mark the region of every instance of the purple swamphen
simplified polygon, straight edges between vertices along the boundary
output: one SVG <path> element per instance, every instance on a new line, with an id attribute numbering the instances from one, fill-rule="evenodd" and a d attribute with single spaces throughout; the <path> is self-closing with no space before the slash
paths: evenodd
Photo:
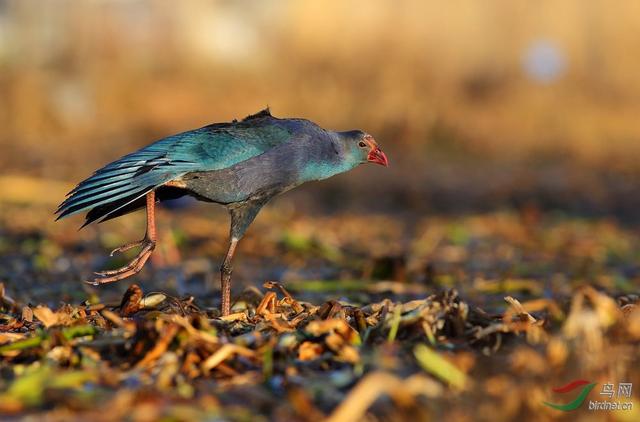
<path id="1" fill-rule="evenodd" d="M 273 117 L 267 109 L 238 121 L 213 124 L 194 130 L 167 137 L 107 165 L 76 186 L 57 210 L 58 219 L 86 211 L 86 220 L 83 227 L 95 221 L 101 222 L 146 207 L 147 227 L 144 239 L 118 247 L 111 254 L 141 246 L 141 251 L 128 265 L 114 270 L 97 272 L 98 277 L 88 283 L 97 285 L 121 280 L 139 272 L 154 250 L 156 243 L 155 216 L 155 202 L 190 194 L 199 200 L 226 205 L 231 215 L 230 241 L 228 251 L 221 267 L 221 314 L 228 315 L 230 311 L 231 264 L 237 244 L 262 207 L 273 197 L 308 181 L 321 180 L 350 170 L 362 163 L 370 162 L 388 166 L 388 160 L 372 136 L 359 130 L 340 132 L 328 131 L 305 119 L 281 119 Z"/>

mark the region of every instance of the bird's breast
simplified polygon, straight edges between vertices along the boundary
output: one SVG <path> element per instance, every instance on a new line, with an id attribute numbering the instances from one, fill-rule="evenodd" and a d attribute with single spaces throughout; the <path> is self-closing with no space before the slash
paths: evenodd
<path id="1" fill-rule="evenodd" d="M 246 201 L 257 195 L 273 196 L 284 191 L 288 190 L 297 185 L 292 179 L 273 171 L 237 171 L 237 168 L 212 171 L 190 173 L 182 177 L 181 182 L 185 187 L 185 189 L 206 200 L 222 204 L 227 204 Z"/>
<path id="2" fill-rule="evenodd" d="M 272 196 L 295 187 L 307 180 L 303 175 L 304 168 L 302 164 L 303 158 L 297 149 L 280 147 L 227 168 L 218 170 L 189 173 L 182 177 L 182 182 L 186 185 L 186 189 L 207 200 L 219 203 L 226 204 L 245 201 L 257 195 L 268 195 Z"/>

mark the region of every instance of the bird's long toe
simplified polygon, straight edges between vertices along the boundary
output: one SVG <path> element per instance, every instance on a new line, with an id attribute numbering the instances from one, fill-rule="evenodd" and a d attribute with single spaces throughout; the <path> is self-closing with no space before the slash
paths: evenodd
<path id="1" fill-rule="evenodd" d="M 117 273 L 110 276 L 106 276 L 97 278 L 91 281 L 86 281 L 87 283 L 95 286 L 109 283 L 118 281 L 129 277 L 136 274 L 140 271 L 151 254 L 149 253 L 142 256 L 137 260 L 129 265 L 114 271 L 118 271 Z M 132 267 L 131 264 L 135 264 Z"/>
<path id="2" fill-rule="evenodd" d="M 86 281 L 88 284 L 97 285 L 118 281 L 131 276 L 139 272 L 151 255 L 155 247 L 155 241 L 144 240 L 136 243 L 144 245 L 139 254 L 128 264 L 118 269 L 95 272 L 99 277 L 91 281 Z M 132 248 L 131 243 L 123 246 L 125 247 Z"/>
<path id="3" fill-rule="evenodd" d="M 125 244 L 112 250 L 110 253 L 110 256 L 114 256 L 117 253 L 122 253 L 134 248 L 145 245 L 148 241 L 146 239 L 142 239 L 142 240 Z"/>
<path id="4" fill-rule="evenodd" d="M 126 265 L 122 267 L 113 270 L 109 270 L 99 271 L 94 272 L 95 275 L 104 277 L 108 276 L 112 276 L 124 273 L 134 268 L 138 263 L 142 256 L 139 255 Z"/>

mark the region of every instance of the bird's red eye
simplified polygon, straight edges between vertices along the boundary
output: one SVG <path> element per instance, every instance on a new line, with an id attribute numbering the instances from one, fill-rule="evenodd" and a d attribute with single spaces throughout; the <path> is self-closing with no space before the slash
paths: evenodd
<path id="1" fill-rule="evenodd" d="M 359 145 L 359 147 L 363 148 L 367 146 L 367 144 L 365 142 L 361 141 L 360 141 L 358 145 Z"/>

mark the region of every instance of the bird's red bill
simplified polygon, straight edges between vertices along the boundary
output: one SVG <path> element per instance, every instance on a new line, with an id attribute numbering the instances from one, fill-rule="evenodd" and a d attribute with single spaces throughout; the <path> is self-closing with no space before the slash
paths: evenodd
<path id="1" fill-rule="evenodd" d="M 367 158 L 368 162 L 379 164 L 384 166 L 388 166 L 388 160 L 386 156 L 383 151 L 379 148 L 375 146 L 369 153 Z"/>

